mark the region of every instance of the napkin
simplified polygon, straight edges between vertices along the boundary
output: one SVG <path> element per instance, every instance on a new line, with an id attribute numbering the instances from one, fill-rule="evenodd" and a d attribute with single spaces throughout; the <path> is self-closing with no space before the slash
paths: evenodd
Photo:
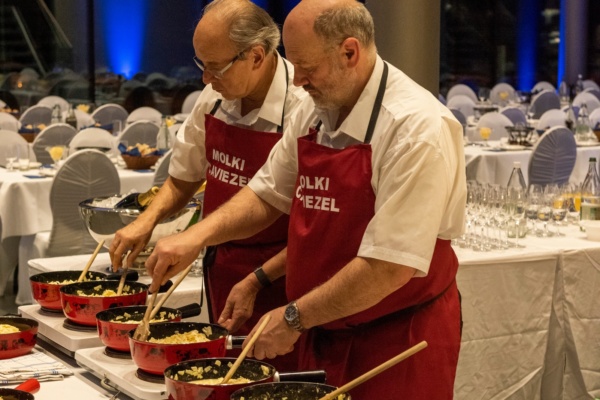
<path id="1" fill-rule="evenodd" d="M 41 352 L 34 352 L 30 354 L 5 360 L 0 360 L 0 384 L 10 384 L 23 382 L 31 378 L 35 378 L 41 381 L 50 381 L 63 380 L 66 376 L 70 376 L 74 374 L 69 368 L 45 354 Z"/>

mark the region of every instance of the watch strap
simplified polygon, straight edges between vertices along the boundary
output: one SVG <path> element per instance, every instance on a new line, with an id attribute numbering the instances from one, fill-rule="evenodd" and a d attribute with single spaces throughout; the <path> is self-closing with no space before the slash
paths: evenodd
<path id="1" fill-rule="evenodd" d="M 254 273 L 259 282 L 263 288 L 269 287 L 272 283 L 262 268 L 262 266 L 261 266 L 254 270 Z"/>

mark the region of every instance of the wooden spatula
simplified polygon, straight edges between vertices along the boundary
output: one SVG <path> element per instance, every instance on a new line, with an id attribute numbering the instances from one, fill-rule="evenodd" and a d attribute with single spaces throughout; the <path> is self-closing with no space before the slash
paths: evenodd
<path id="1" fill-rule="evenodd" d="M 81 273 L 77 281 L 78 282 L 82 282 L 84 279 L 92 264 L 103 245 L 105 241 L 106 240 L 101 240 L 98 244 L 95 250 L 87 264 Z"/>

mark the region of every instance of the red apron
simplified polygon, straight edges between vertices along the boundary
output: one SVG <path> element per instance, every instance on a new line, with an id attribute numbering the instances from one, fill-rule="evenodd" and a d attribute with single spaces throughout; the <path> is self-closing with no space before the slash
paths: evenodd
<path id="1" fill-rule="evenodd" d="M 207 113 L 205 122 L 206 138 L 206 154 L 210 164 L 207 173 L 207 183 L 204 197 L 203 214 L 208 215 L 238 192 L 253 176 L 265 162 L 271 149 L 281 137 L 281 133 L 253 131 L 229 125 Z M 224 307 L 231 288 L 259 266 L 281 251 L 287 245 L 287 232 L 289 219 L 287 215 L 283 215 L 271 226 L 259 233 L 247 239 L 230 242 L 217 246 L 213 264 L 206 266 L 205 271 L 208 301 L 211 321 L 216 322 Z M 257 294 L 253 316 L 235 333 L 239 335 L 247 335 L 263 314 L 288 303 L 285 292 L 285 279 L 278 279 L 270 287 L 264 288 Z M 297 353 L 270 361 L 281 371 L 295 371 L 297 367 Z M 236 356 L 238 352 L 228 352 L 228 356 Z"/>
<path id="2" fill-rule="evenodd" d="M 427 340 L 429 347 L 353 389 L 350 395 L 357 400 L 384 399 L 418 400 L 453 399 L 453 387 L 460 344 L 460 307 L 455 279 L 458 263 L 449 241 L 437 239 L 428 276 L 424 278 L 413 278 L 403 287 L 374 306 L 359 313 L 310 330 L 300 338 L 300 369 L 326 369 L 329 384 L 341 386 L 423 340 Z M 371 148 L 369 144 L 380 107 L 381 95 L 374 108 L 365 143 L 348 147 L 342 150 L 329 148 L 316 143 L 316 131 L 298 139 L 299 170 L 295 196 L 290 215 L 287 274 L 286 278 L 288 299 L 296 299 L 329 279 L 355 257 L 367 225 L 374 215 L 375 196 L 371 184 Z M 385 87 L 386 70 L 379 90 Z"/>

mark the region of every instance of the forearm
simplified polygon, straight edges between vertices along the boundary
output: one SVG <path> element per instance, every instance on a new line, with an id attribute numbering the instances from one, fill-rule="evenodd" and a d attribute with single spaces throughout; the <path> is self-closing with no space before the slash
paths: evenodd
<path id="1" fill-rule="evenodd" d="M 282 213 L 278 210 L 264 201 L 259 197 L 248 187 L 244 187 L 231 199 L 190 229 L 190 235 L 196 237 L 203 246 L 215 245 L 234 240 L 247 238 L 261 231 L 272 224 Z"/>
<path id="2" fill-rule="evenodd" d="M 401 265 L 386 262 L 379 260 L 356 257 L 334 276 L 322 285 L 316 288 L 297 300 L 298 307 L 300 311 L 300 321 L 305 328 L 317 326 L 358 313 L 375 305 L 386 297 L 406 284 L 414 275 L 415 269 Z"/>

